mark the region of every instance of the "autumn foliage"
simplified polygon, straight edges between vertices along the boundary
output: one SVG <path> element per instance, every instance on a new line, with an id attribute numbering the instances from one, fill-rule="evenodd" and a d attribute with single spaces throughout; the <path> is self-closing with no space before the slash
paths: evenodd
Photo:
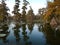
<path id="1" fill-rule="evenodd" d="M 52 2 L 48 2 L 47 9 L 47 10 L 44 16 L 44 20 L 46 21 L 50 21 L 52 18 L 52 16 L 58 19 L 59 16 L 60 18 L 60 1 L 59 0 Z"/>

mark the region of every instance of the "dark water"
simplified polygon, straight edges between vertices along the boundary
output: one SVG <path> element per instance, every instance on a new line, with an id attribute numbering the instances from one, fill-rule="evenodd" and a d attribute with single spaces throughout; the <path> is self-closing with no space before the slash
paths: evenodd
<path id="1" fill-rule="evenodd" d="M 35 23 L 31 24 L 33 23 L 27 24 L 21 24 L 12 22 L 8 24 L 4 24 L 0 25 L 0 45 L 60 45 L 60 31 L 56 31 L 51 29 L 50 26 L 45 26 L 43 29 L 40 25 L 40 23 Z M 2 30 L 2 31 L 1 32 L 1 30 Z M 4 34 L 6 35 L 3 35 Z M 1 37 L 1 35 L 2 35 L 2 36 Z"/>

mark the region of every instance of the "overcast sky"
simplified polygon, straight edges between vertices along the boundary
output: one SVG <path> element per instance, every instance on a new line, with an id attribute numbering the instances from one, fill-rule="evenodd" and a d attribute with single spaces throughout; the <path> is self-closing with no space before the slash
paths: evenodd
<path id="1" fill-rule="evenodd" d="M 45 0 L 27 0 L 30 4 L 35 14 L 39 13 L 38 12 L 38 9 L 41 8 L 42 8 L 46 7 L 47 3 L 47 1 Z M 9 6 L 10 12 L 11 14 L 11 10 L 12 11 L 15 4 L 15 1 L 13 0 L 8 0 L 6 1 L 8 8 Z M 21 9 L 22 5 L 22 1 L 24 0 L 19 0 L 21 1 L 20 5 L 20 9 Z M 26 10 L 29 10 L 29 5 L 28 7 L 27 5 L 28 9 Z M 1 1 L 2 0 L 0 0 L 0 1 Z M 20 12 L 21 12 L 22 11 L 20 11 Z"/>

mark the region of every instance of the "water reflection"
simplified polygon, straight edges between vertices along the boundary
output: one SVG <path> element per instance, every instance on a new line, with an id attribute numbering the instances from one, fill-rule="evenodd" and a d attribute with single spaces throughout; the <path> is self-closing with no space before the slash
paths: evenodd
<path id="1" fill-rule="evenodd" d="M 42 32 L 43 30 L 43 25 L 39 23 L 38 24 L 38 28 L 39 32 Z"/>
<path id="2" fill-rule="evenodd" d="M 44 28 L 44 33 L 45 31 L 47 41 L 47 45 L 60 45 L 60 31 L 58 30 L 59 31 L 55 31 L 54 28 L 53 30 L 49 24 L 46 24 Z"/>
<path id="3" fill-rule="evenodd" d="M 16 37 L 16 41 L 19 41 L 20 39 L 19 32 L 21 31 L 19 30 L 20 26 L 19 24 L 16 24 L 14 28 L 14 36 Z"/>
<path id="4" fill-rule="evenodd" d="M 30 32 L 30 35 L 32 33 L 34 25 L 34 23 L 30 23 L 29 25 L 28 23 L 28 28 Z"/>
<path id="5" fill-rule="evenodd" d="M 31 45 L 32 44 L 29 40 L 29 36 L 27 34 L 26 28 L 26 24 L 23 24 L 22 27 L 22 32 L 23 38 L 25 45 L 29 45 L 30 44 Z"/>
<path id="6" fill-rule="evenodd" d="M 7 24 L 3 24 L 5 25 L 0 26 L 0 39 L 2 42 L 2 44 L 0 45 L 3 45 L 3 43 L 7 43 L 8 42 L 7 38 L 10 32 L 8 30 L 9 28 Z"/>
<path id="7" fill-rule="evenodd" d="M 46 24 L 43 28 L 42 25 L 39 23 L 26 23 L 28 24 L 22 23 L 24 24 L 12 22 L 9 24 L 4 24 L 0 26 L 0 44 L 3 45 L 60 45 L 60 30 L 57 30 L 57 32 L 54 28 L 53 30 L 49 24 Z"/>

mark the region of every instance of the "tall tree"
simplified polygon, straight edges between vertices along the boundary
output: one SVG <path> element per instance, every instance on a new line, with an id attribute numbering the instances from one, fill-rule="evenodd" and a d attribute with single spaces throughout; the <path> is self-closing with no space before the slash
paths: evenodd
<path id="1" fill-rule="evenodd" d="M 28 1 L 24 0 L 23 1 L 23 5 L 22 10 L 23 8 L 22 15 L 22 21 L 25 22 L 26 20 L 26 11 L 27 7 L 26 6 L 30 3 Z"/>
<path id="2" fill-rule="evenodd" d="M 19 0 L 15 0 L 14 12 L 13 10 L 12 13 L 14 13 L 14 17 L 15 21 L 20 21 L 21 14 L 18 12 L 20 11 L 19 6 L 20 1 Z"/>
<path id="3" fill-rule="evenodd" d="M 46 8 L 40 8 L 38 11 L 39 22 L 42 23 L 43 22 L 43 18 L 46 11 Z"/>
<path id="4" fill-rule="evenodd" d="M 3 15 L 3 16 L 4 19 L 2 20 L 7 21 L 9 13 L 7 12 L 9 9 L 6 5 L 5 1 L 7 0 L 2 0 L 1 4 L 0 5 L 1 5 L 0 10 L 0 14 Z"/>
<path id="5" fill-rule="evenodd" d="M 44 14 L 46 10 L 46 8 L 43 8 L 38 10 L 39 15 L 44 15 Z"/>
<path id="6" fill-rule="evenodd" d="M 47 12 L 46 12 L 44 17 L 45 21 L 49 21 L 50 23 L 50 21 L 54 16 L 56 20 L 57 18 L 57 21 L 59 17 L 59 21 L 60 20 L 59 16 L 60 18 L 59 14 L 60 16 L 60 8 L 59 4 L 60 6 L 60 1 L 58 0 L 54 0 L 54 2 L 48 2 Z"/>
<path id="7" fill-rule="evenodd" d="M 27 17 L 27 22 L 32 23 L 33 23 L 34 19 L 34 15 L 32 7 L 30 5 L 30 9 L 27 14 L 26 19 Z"/>

